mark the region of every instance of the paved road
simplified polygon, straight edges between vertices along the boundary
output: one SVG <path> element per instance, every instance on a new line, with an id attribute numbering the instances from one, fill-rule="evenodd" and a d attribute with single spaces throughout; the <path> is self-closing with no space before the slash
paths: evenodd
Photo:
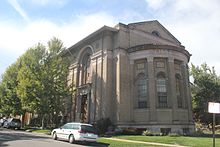
<path id="1" fill-rule="evenodd" d="M 75 147 L 94 146 L 105 147 L 109 145 L 103 144 L 84 144 L 80 143 L 74 144 L 69 144 L 68 142 L 64 141 L 60 141 L 52 140 L 50 136 L 36 133 L 24 132 L 25 131 L 12 130 L 8 129 L 0 128 L 0 147 Z"/>

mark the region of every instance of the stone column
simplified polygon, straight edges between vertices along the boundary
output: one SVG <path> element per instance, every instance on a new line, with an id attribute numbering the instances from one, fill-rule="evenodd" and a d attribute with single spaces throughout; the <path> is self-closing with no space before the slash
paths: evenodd
<path id="1" fill-rule="evenodd" d="M 168 92 L 168 107 L 172 106 L 173 122 L 178 121 L 177 103 L 176 92 L 176 84 L 174 64 L 174 58 L 170 57 L 168 59 L 168 82 L 169 80 L 168 84 L 169 82 L 168 89 L 169 87 Z"/>
<path id="2" fill-rule="evenodd" d="M 149 100 L 148 98 L 150 113 L 150 121 L 152 122 L 156 122 L 157 120 L 156 105 L 157 98 L 156 97 L 156 88 L 154 69 L 153 57 L 147 57 L 148 69 L 148 84 Z"/>
<path id="3" fill-rule="evenodd" d="M 130 83 L 131 83 L 130 90 L 130 121 L 133 122 L 134 122 L 134 106 L 135 108 L 134 103 L 135 105 L 134 100 L 135 95 L 134 92 L 135 86 L 134 85 L 134 81 L 135 83 L 134 78 L 134 60 L 130 60 L 130 66 L 129 64 L 130 68 L 130 80 L 131 78 Z"/>
<path id="4" fill-rule="evenodd" d="M 87 122 L 90 123 L 91 123 L 91 114 L 92 110 L 91 109 L 91 88 L 90 83 L 87 88 Z"/>
<path id="5" fill-rule="evenodd" d="M 81 112 L 81 97 L 82 99 L 81 95 L 78 95 L 76 99 L 77 99 L 77 108 L 75 114 L 76 112 L 76 116 L 75 121 L 80 122 Z"/>
<path id="6" fill-rule="evenodd" d="M 183 86 L 185 87 L 183 93 L 185 93 L 184 96 L 184 102 L 185 108 L 189 109 L 188 110 L 188 118 L 190 122 L 193 122 L 192 107 L 192 100 L 190 87 L 189 82 L 189 75 L 188 70 L 187 63 L 183 63 L 181 67 L 183 75 Z"/>
<path id="7" fill-rule="evenodd" d="M 73 102 L 74 101 L 73 111 L 72 109 L 73 113 L 72 111 L 72 116 L 71 120 L 74 121 L 76 121 L 77 117 L 77 110 L 79 106 L 78 105 L 78 89 L 76 89 L 75 94 Z M 75 86 L 78 87 L 79 86 L 79 82 L 80 72 L 80 66 L 78 62 L 75 67 L 76 69 L 76 79 L 75 83 L 76 81 Z"/>

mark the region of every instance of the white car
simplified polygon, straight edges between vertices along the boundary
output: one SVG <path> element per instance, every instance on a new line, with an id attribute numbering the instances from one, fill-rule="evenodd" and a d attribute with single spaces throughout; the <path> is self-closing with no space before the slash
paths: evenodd
<path id="1" fill-rule="evenodd" d="M 52 136 L 53 139 L 55 140 L 60 139 L 67 140 L 71 143 L 74 143 L 74 141 L 81 141 L 96 142 L 96 141 L 98 137 L 97 132 L 93 126 L 89 124 L 82 123 L 78 123 L 72 122 L 73 123 L 68 123 L 59 128 L 55 129 L 51 132 Z"/>

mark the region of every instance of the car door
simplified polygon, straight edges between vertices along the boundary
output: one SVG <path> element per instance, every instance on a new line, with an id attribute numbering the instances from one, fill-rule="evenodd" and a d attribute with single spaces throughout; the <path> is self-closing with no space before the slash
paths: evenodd
<path id="1" fill-rule="evenodd" d="M 64 128 L 63 129 L 63 137 L 66 141 L 67 139 L 68 141 L 69 135 L 71 132 L 71 124 L 66 124 Z"/>
<path id="2" fill-rule="evenodd" d="M 68 124 L 66 124 L 60 127 L 60 128 L 56 130 L 57 136 L 59 138 L 65 139 L 65 135 L 66 137 L 65 132 L 66 128 L 68 128 Z"/>

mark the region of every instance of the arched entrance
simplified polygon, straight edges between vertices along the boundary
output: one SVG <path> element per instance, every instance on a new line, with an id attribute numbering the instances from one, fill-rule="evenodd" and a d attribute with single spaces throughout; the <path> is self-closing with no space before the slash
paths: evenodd
<path id="1" fill-rule="evenodd" d="M 80 54 L 78 62 L 79 65 L 78 70 L 79 71 L 78 74 L 78 84 L 76 88 L 77 92 L 77 107 L 77 116 L 76 121 L 79 121 L 85 123 L 90 123 L 90 115 L 91 111 L 90 107 L 91 99 L 91 61 L 92 50 L 91 47 L 87 47 L 83 49 L 83 50 Z"/>

